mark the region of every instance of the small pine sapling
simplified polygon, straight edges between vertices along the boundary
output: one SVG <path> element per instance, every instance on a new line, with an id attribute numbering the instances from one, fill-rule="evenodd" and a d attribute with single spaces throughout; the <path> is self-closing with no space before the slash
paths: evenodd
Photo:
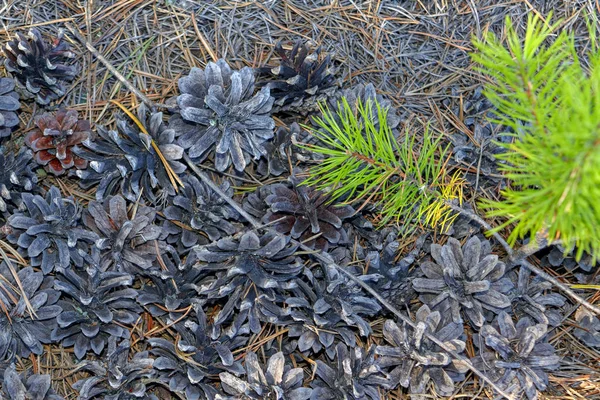
<path id="1" fill-rule="evenodd" d="M 523 41 L 513 26 L 510 19 L 506 19 L 506 44 L 491 32 L 483 39 L 472 40 L 477 51 L 472 54 L 473 60 L 479 64 L 478 70 L 489 80 L 484 92 L 496 108 L 495 115 L 496 122 L 511 128 L 512 143 L 497 143 L 507 150 L 496 157 L 503 162 L 501 168 L 511 183 L 501 194 L 501 200 L 482 199 L 480 204 L 490 217 L 503 217 L 506 221 L 495 228 L 495 232 L 510 226 L 509 245 L 524 237 L 542 238 L 550 242 L 560 240 L 567 251 L 576 246 L 576 258 L 580 259 L 584 252 L 600 255 L 600 206 L 597 200 L 600 196 L 600 110 L 600 49 L 595 30 L 590 22 L 590 49 L 585 56 L 586 61 L 580 60 L 575 49 L 573 35 L 566 32 L 555 33 L 561 25 L 560 21 L 551 25 L 540 21 L 537 16 L 530 16 Z"/>

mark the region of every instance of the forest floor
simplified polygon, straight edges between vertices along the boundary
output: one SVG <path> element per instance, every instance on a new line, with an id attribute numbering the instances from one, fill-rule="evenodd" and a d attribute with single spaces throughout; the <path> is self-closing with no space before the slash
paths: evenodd
<path id="1" fill-rule="evenodd" d="M 140 101 L 72 34 L 67 25 L 76 30 L 130 82 L 154 102 L 163 103 L 177 94 L 177 79 L 187 74 L 192 66 L 203 67 L 210 61 L 223 58 L 234 68 L 265 66 L 274 55 L 274 46 L 279 40 L 289 45 L 299 38 L 308 40 L 332 54 L 338 69 L 339 84 L 348 87 L 360 83 L 371 83 L 397 107 L 406 127 L 415 126 L 415 135 L 426 124 L 453 143 L 468 148 L 471 155 L 454 162 L 471 177 L 465 192 L 467 202 L 473 204 L 480 197 L 497 197 L 504 180 L 493 168 L 485 168 L 491 156 L 486 150 L 487 142 L 474 128 L 472 120 L 485 117 L 481 88 L 484 83 L 469 56 L 472 36 L 483 37 L 489 30 L 503 36 L 504 19 L 509 15 L 520 30 L 531 13 L 563 19 L 563 28 L 579 33 L 578 42 L 583 45 L 586 40 L 584 12 L 600 13 L 600 5 L 594 0 L 433 0 L 390 1 L 382 0 L 272 0 L 268 1 L 108 0 L 81 1 L 59 0 L 2 0 L 0 4 L 0 43 L 12 39 L 16 32 L 26 33 L 29 28 L 37 26 L 47 37 L 56 35 L 59 28 L 63 28 L 83 72 L 62 101 L 95 125 L 113 126 L 119 109 L 110 101 L 115 100 L 132 110 Z M 541 399 L 600 399 L 600 351 L 582 344 L 572 333 L 575 325 L 573 308 L 561 326 L 552 331 L 550 340 L 562 358 L 560 369 L 551 374 L 548 388 Z M 70 385 L 82 374 L 74 369 L 75 363 L 71 349 L 47 345 L 47 353 L 24 362 L 20 367 L 51 375 L 63 395 L 70 399 L 77 397 Z M 93 199 L 94 191 L 83 191 L 70 179 L 48 177 L 43 184 L 59 186 L 65 195 L 73 195 L 84 203 Z M 494 398 L 493 393 L 473 377 L 459 386 L 454 398 Z M 547 267 L 540 256 L 530 261 L 566 284 L 578 283 L 574 270 Z M 35 105 L 25 105 L 21 113 L 22 127 L 15 135 L 16 140 L 34 127 L 31 117 L 39 112 Z M 578 292 L 592 303 L 600 299 L 594 290 Z M 397 391 L 384 394 L 389 399 L 404 399 L 407 395 Z M 406 253 L 411 249 L 412 242 L 407 240 L 400 249 Z M 140 337 L 144 326 L 134 328 L 133 336 Z M 472 343 L 467 343 L 467 352 L 474 352 Z M 275 332 L 266 330 L 264 336 Z M 247 177 L 260 183 L 256 177 Z"/>

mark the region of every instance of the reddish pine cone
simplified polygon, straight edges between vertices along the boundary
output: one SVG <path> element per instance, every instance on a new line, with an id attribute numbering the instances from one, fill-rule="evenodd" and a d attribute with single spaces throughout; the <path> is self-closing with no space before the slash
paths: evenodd
<path id="1" fill-rule="evenodd" d="M 66 170 L 74 166 L 78 169 L 83 169 L 87 167 L 87 161 L 73 154 L 72 147 L 79 144 L 90 137 L 90 123 L 86 120 L 78 120 L 78 115 L 76 111 L 72 110 L 67 110 L 63 108 L 58 111 L 55 116 L 50 113 L 46 113 L 41 116 L 36 118 L 35 123 L 38 128 L 27 135 L 25 142 L 35 153 L 35 159 L 38 164 L 43 165 L 46 171 L 55 175 L 60 175 L 64 174 Z"/>

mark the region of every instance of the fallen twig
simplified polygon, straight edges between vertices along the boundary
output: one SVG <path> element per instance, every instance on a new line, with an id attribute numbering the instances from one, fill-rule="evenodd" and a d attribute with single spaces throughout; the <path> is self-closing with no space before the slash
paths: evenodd
<path id="1" fill-rule="evenodd" d="M 78 29 L 69 23 L 65 23 L 65 25 L 69 30 L 99 61 L 103 63 L 112 74 L 126 87 L 150 108 L 155 111 L 157 105 L 128 81 L 106 58 L 89 42 L 85 38 Z"/>

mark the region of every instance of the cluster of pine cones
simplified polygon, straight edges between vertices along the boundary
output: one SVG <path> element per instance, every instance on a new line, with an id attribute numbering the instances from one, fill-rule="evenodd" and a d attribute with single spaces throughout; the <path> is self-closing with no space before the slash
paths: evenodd
<path id="1" fill-rule="evenodd" d="M 547 371 L 557 367 L 559 360 L 547 339 L 548 326 L 556 323 L 566 299 L 546 293 L 540 282 L 509 269 L 492 252 L 490 243 L 473 235 L 464 245 L 451 237 L 446 245 L 422 244 L 404 258 L 399 257 L 395 228 L 375 230 L 368 211 L 332 201 L 326 193 L 302 184 L 302 175 L 316 157 L 297 143 L 314 143 L 314 137 L 297 123 L 308 123 L 324 101 L 334 112 L 343 96 L 352 106 L 372 100 L 387 109 L 390 130 L 397 132 L 401 120 L 390 101 L 376 92 L 372 84 L 340 89 L 332 57 L 298 40 L 289 51 L 277 43 L 278 65 L 234 70 L 224 59 L 193 69 L 179 80 L 179 94 L 167 114 L 139 105 L 135 120 L 119 115 L 114 129 L 91 125 L 62 103 L 78 70 L 62 33 L 49 44 L 35 28 L 3 46 L 4 65 L 10 76 L 0 80 L 0 188 L 0 240 L 17 250 L 25 265 L 8 256 L 0 264 L 0 399 L 63 399 L 49 376 L 17 371 L 27 357 L 42 356 L 49 344 L 71 349 L 79 372 L 86 372 L 73 386 L 80 399 L 262 399 L 380 399 L 388 391 L 402 389 L 421 399 L 433 390 L 448 397 L 466 377 L 466 366 L 454 360 L 426 337 L 430 333 L 459 353 L 465 354 L 467 324 L 476 334 L 474 362 L 504 388 L 525 392 L 531 400 L 548 385 Z M 393 305 L 415 317 L 417 330 L 397 321 L 355 283 L 298 248 L 299 241 L 323 253 L 373 287 Z M 35 116 L 35 127 L 24 136 L 25 147 L 13 152 L 22 101 L 36 101 L 42 107 L 53 105 L 59 110 Z M 96 196 L 86 204 L 43 182 L 46 174 L 73 180 Z M 185 160 L 215 168 L 213 179 L 227 199 L 193 174 Z M 246 174 L 267 182 L 249 193 L 237 190 Z M 243 205 L 243 210 L 264 223 L 267 229 L 253 229 L 230 200 Z M 416 266 L 423 253 L 431 254 Z"/>

